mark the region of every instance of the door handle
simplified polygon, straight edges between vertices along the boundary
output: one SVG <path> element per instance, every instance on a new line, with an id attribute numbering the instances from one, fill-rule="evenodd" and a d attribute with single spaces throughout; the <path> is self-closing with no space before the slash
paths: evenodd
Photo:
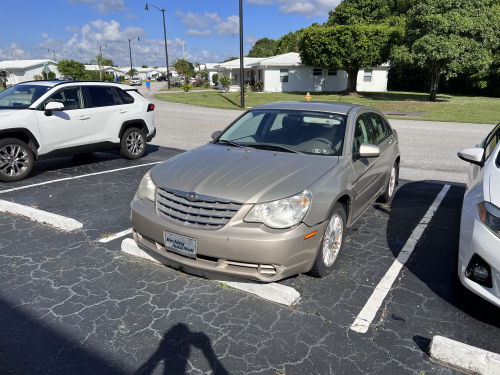
<path id="1" fill-rule="evenodd" d="M 86 120 L 91 118 L 88 116 L 82 115 L 84 116 L 82 116 L 77 119 L 82 120 Z"/>
<path id="2" fill-rule="evenodd" d="M 390 139 L 389 144 L 392 144 L 393 142 L 393 140 L 391 140 Z"/>
<path id="3" fill-rule="evenodd" d="M 120 110 L 119 113 L 122 114 L 129 112 L 126 110 Z"/>

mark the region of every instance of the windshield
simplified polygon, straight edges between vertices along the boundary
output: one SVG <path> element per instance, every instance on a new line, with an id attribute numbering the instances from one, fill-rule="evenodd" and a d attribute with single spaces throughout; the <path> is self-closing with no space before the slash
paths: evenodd
<path id="1" fill-rule="evenodd" d="M 219 138 L 218 142 L 226 144 L 232 143 L 238 145 L 283 152 L 293 152 L 329 156 L 340 156 L 342 152 L 347 116 L 338 114 L 295 110 L 252 110 L 246 114 L 235 123 Z"/>
<path id="2" fill-rule="evenodd" d="M 139 80 L 139 78 L 132 78 L 132 80 Z"/>
<path id="3" fill-rule="evenodd" d="M 25 84 L 27 85 L 17 85 L 10 88 L 1 92 L 0 93 L 0 109 L 26 109 L 37 100 L 44 94 L 52 88 L 48 86 L 32 85 Z"/>

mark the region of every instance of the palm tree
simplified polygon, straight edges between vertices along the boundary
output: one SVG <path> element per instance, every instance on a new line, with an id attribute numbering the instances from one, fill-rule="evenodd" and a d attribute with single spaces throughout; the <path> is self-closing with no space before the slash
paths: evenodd
<path id="1" fill-rule="evenodd" d="M 134 68 L 133 68 L 127 72 L 127 75 L 131 78 L 135 75 L 137 74 L 137 70 Z"/>
<path id="2" fill-rule="evenodd" d="M 187 60 L 178 58 L 173 62 L 172 66 L 179 75 L 184 76 L 185 82 L 185 83 L 189 83 L 187 81 L 187 74 L 192 71 L 191 70 L 191 66 L 189 62 Z"/>

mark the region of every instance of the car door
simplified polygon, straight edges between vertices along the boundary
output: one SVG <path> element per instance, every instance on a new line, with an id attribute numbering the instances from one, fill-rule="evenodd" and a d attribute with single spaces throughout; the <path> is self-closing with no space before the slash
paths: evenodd
<path id="1" fill-rule="evenodd" d="M 354 221 L 358 218 L 372 202 L 374 198 L 380 189 L 379 184 L 379 177 L 377 173 L 377 164 L 378 158 L 359 158 L 359 149 L 361 144 L 373 144 L 373 131 L 368 118 L 367 114 L 361 114 L 356 119 L 353 131 L 353 141 L 352 164 L 354 171 L 355 178 L 352 189 L 354 201 Z"/>
<path id="2" fill-rule="evenodd" d="M 378 188 L 382 190 L 392 169 L 395 154 L 393 149 L 394 139 L 392 132 L 389 132 L 385 125 L 385 123 L 380 115 L 373 112 L 367 113 L 374 131 L 374 144 L 379 146 L 381 150 L 381 155 L 377 159 L 375 165 L 376 173 L 378 176 Z"/>
<path id="3" fill-rule="evenodd" d="M 92 124 L 92 138 L 93 150 L 97 151 L 108 148 L 114 144 L 118 145 L 120 141 L 119 137 L 119 132 L 122 125 L 129 118 L 130 108 L 130 104 L 122 104 L 121 98 L 117 94 L 111 86 L 97 85 L 90 85 L 86 87 L 88 95 L 90 99 L 91 106 Z"/>
<path id="4" fill-rule="evenodd" d="M 44 156 L 61 156 L 78 152 L 91 151 L 91 117 L 90 110 L 86 105 L 85 99 L 82 90 L 80 86 L 64 87 L 53 94 L 35 111 L 42 142 L 42 149 L 40 154 Z M 53 111 L 51 116 L 47 116 L 44 111 L 46 106 L 49 102 L 61 102 L 64 106 L 64 110 L 60 111 Z"/>

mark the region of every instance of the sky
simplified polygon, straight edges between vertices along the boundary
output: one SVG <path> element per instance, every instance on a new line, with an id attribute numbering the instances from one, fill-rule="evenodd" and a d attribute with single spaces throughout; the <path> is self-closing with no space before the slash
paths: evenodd
<path id="1" fill-rule="evenodd" d="M 140 37 L 131 42 L 133 66 L 165 66 L 165 55 L 162 13 L 149 4 L 149 11 L 145 12 L 145 0 L 2 0 L 0 31 L 0 61 L 11 60 L 54 58 L 49 49 L 55 51 L 57 61 L 63 58 L 89 62 L 98 55 L 101 45 L 103 57 L 112 59 L 117 66 L 130 66 L 129 39 Z M 154 0 L 153 4 L 160 8 L 165 7 L 165 17 L 169 62 L 183 56 L 183 41 L 185 41 L 185 56 L 190 62 L 215 63 L 232 56 L 239 56 L 239 0 L 218 0 L 214 1 L 190 0 L 175 2 L 164 0 Z M 285 34 L 310 25 L 314 22 L 322 23 L 327 19 L 328 11 L 334 8 L 341 0 L 243 0 L 244 50 L 246 55 L 257 39 L 265 37 L 276 39 Z"/>

